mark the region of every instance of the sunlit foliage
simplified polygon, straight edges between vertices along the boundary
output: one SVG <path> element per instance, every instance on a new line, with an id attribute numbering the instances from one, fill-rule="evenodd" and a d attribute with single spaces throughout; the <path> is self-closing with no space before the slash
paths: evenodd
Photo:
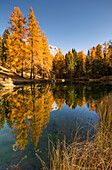
<path id="1" fill-rule="evenodd" d="M 64 57 L 62 53 L 60 48 L 59 48 L 57 53 L 54 58 L 53 63 L 53 71 L 56 75 L 56 78 L 63 78 L 64 71 L 65 65 Z"/>
<path id="2" fill-rule="evenodd" d="M 65 56 L 66 70 L 67 77 L 72 78 L 74 74 L 74 68 L 75 66 L 74 57 L 73 53 L 69 50 L 67 54 Z"/>
<path id="3" fill-rule="evenodd" d="M 14 10 L 14 12 L 11 12 L 10 18 L 10 22 L 8 22 L 12 25 L 9 28 L 10 34 L 11 32 L 10 37 L 8 34 L 8 39 L 6 44 L 6 48 L 9 50 L 7 50 L 9 57 L 9 63 L 11 64 L 9 64 L 12 70 L 16 69 L 17 73 L 18 71 L 21 72 L 21 76 L 23 76 L 24 63 L 25 57 L 26 46 L 25 42 L 26 36 L 26 30 L 25 26 L 26 22 L 24 17 L 19 8 L 15 7 Z"/>
<path id="4" fill-rule="evenodd" d="M 10 22 L 8 22 L 12 25 L 7 29 L 8 34 L 4 33 L 4 37 L 6 37 L 3 44 L 4 44 L 4 49 L 3 53 L 4 57 L 3 66 L 10 68 L 13 72 L 15 72 L 19 74 L 21 73 L 22 78 L 23 77 L 23 73 L 30 75 L 31 79 L 36 77 L 38 75 L 49 77 L 51 76 L 53 56 L 50 53 L 50 49 L 49 51 L 47 36 L 46 38 L 45 33 L 40 30 L 39 22 L 37 22 L 33 11 L 32 7 L 30 7 L 30 12 L 28 15 L 27 22 L 23 15 L 18 7 L 14 7 L 14 12 L 11 12 L 10 18 Z"/>
<path id="5" fill-rule="evenodd" d="M 29 75 L 30 78 L 39 78 L 37 77 L 45 78 L 68 79 L 74 80 L 74 78 L 82 78 L 84 79 L 99 78 L 110 75 L 112 74 L 112 45 L 111 41 L 108 43 L 105 41 L 103 45 L 98 44 L 97 46 L 89 49 L 87 55 L 84 54 L 83 50 L 78 52 L 74 49 L 68 51 L 64 56 L 62 53 L 60 47 L 55 57 L 52 56 L 49 49 L 47 37 L 45 36 L 45 32 L 40 30 L 39 22 L 36 19 L 32 7 L 30 7 L 30 13 L 28 14 L 27 21 L 18 7 L 14 7 L 14 12 L 11 12 L 10 19 L 10 28 L 6 29 L 3 35 L 3 40 L 0 40 L 0 52 L 1 64 L 5 67 L 9 67 L 12 71 L 17 73 L 23 77 L 25 75 Z"/>
<path id="6" fill-rule="evenodd" d="M 47 124 L 49 121 L 51 108 L 54 101 L 52 93 L 49 86 L 45 88 L 42 89 L 41 87 L 32 86 L 29 88 L 30 87 L 21 88 L 9 95 L 2 98 L 0 105 L 0 129 L 4 127 L 5 119 L 7 119 L 8 125 L 12 130 L 12 133 L 15 134 L 16 142 L 14 146 L 14 148 L 16 147 L 20 149 L 25 149 L 25 146 L 29 143 L 27 142 L 32 141 L 33 144 L 35 149 L 36 149 L 38 142 L 39 138 L 40 138 L 43 131 L 43 128 L 47 126 Z"/>
<path id="7" fill-rule="evenodd" d="M 52 68 L 53 58 L 52 54 L 51 54 L 49 49 L 47 37 L 46 37 L 44 32 L 42 32 L 41 39 L 42 43 L 41 41 L 42 45 L 41 55 L 42 61 L 41 67 L 42 73 L 42 74 L 43 79 L 45 75 L 48 77 L 52 76 L 51 75 Z"/>
<path id="8" fill-rule="evenodd" d="M 40 57 L 41 55 L 41 47 L 42 49 L 41 44 L 42 46 L 41 42 L 41 38 L 39 22 L 36 22 L 36 19 L 33 12 L 32 7 L 30 7 L 30 14 L 29 14 L 27 19 L 28 21 L 28 45 L 29 53 L 31 57 L 30 56 L 31 60 L 30 58 L 31 64 L 31 73 L 30 78 L 32 78 L 32 74 L 35 79 L 35 73 L 37 72 L 37 68 L 39 68 L 36 66 L 40 65 L 41 62 L 42 64 L 42 58 Z"/>

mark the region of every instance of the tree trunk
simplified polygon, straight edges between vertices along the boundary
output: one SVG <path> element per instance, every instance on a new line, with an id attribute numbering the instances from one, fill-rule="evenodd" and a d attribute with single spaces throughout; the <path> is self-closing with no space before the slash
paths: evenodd
<path id="1" fill-rule="evenodd" d="M 22 64 L 21 73 L 21 77 L 23 77 L 23 58 L 22 60 Z"/>
<path id="2" fill-rule="evenodd" d="M 35 69 L 33 65 L 33 79 L 35 79 Z"/>
<path id="3" fill-rule="evenodd" d="M 32 78 L 33 70 L 31 65 L 31 67 L 30 78 L 31 80 Z"/>

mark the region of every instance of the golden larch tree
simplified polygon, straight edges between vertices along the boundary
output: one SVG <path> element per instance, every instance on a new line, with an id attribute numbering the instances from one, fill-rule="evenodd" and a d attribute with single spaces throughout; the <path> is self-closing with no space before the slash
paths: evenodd
<path id="1" fill-rule="evenodd" d="M 60 48 L 59 47 L 57 54 L 56 54 L 54 59 L 53 62 L 53 69 L 55 73 L 57 78 L 61 77 L 62 79 L 65 65 L 64 57 L 62 53 Z"/>
<path id="2" fill-rule="evenodd" d="M 105 41 L 103 45 L 104 45 L 103 51 L 104 55 L 104 56 L 107 60 L 108 56 L 108 45 L 106 41 Z"/>
<path id="3" fill-rule="evenodd" d="M 35 78 L 35 73 L 39 67 L 40 67 L 42 63 L 41 52 L 42 47 L 41 46 L 41 33 L 40 29 L 39 22 L 37 22 L 33 11 L 32 7 L 30 7 L 30 14 L 29 14 L 27 19 L 28 21 L 28 38 L 27 42 L 28 42 L 29 53 L 31 57 L 31 70 L 30 77 L 32 80 L 32 77 Z"/>
<path id="4" fill-rule="evenodd" d="M 49 49 L 47 37 L 46 37 L 44 32 L 42 32 L 42 51 L 41 49 L 42 53 L 42 76 L 44 79 L 44 73 L 46 76 L 50 76 L 50 71 L 51 73 L 52 67 L 53 55 L 51 54 Z"/>
<path id="5" fill-rule="evenodd" d="M 11 27 L 9 27 L 10 34 L 11 38 L 9 37 L 8 37 L 9 39 L 7 40 L 6 47 L 8 42 L 8 49 L 10 60 L 11 63 L 12 61 L 12 67 L 13 65 L 12 70 L 15 66 L 18 72 L 21 68 L 21 76 L 23 76 L 23 71 L 25 55 L 24 56 L 26 48 L 25 42 L 26 36 L 26 30 L 25 26 L 26 22 L 24 17 L 19 8 L 18 7 L 14 7 L 14 12 L 11 12 L 10 18 L 10 22 L 9 22 L 11 25 Z"/>
<path id="6" fill-rule="evenodd" d="M 79 72 L 82 77 L 83 72 L 85 72 L 85 61 L 86 57 L 83 51 L 84 50 L 78 52 L 78 66 L 79 64 L 78 68 L 79 66 Z"/>
<path id="7" fill-rule="evenodd" d="M 99 43 L 96 47 L 96 59 L 101 59 L 102 57 L 102 47 Z"/>
<path id="8" fill-rule="evenodd" d="M 96 51 L 95 47 L 92 47 L 91 50 L 91 62 L 93 62 L 95 58 L 96 54 Z"/>

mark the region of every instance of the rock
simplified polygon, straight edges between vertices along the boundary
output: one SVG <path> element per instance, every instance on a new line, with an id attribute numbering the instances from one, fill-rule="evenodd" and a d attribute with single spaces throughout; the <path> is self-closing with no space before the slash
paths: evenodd
<path id="1" fill-rule="evenodd" d="M 7 78 L 3 79 L 5 78 L 0 78 L 0 84 L 3 86 L 7 87 L 11 87 L 15 86 L 13 83 L 12 79 L 11 78 Z"/>

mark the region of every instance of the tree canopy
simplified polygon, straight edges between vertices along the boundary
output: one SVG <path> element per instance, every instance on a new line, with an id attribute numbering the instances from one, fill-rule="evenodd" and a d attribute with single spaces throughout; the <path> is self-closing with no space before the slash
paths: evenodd
<path id="1" fill-rule="evenodd" d="M 10 27 L 5 30 L 3 35 L 0 39 L 0 64 L 5 67 L 10 68 L 14 72 L 22 76 L 29 76 L 31 79 L 39 77 L 43 78 L 47 77 L 51 78 L 54 74 L 57 79 L 61 79 L 65 78 L 68 79 L 72 79 L 80 77 L 93 78 L 98 78 L 103 76 L 112 74 L 112 42 L 107 43 L 106 40 L 103 45 L 99 44 L 95 47 L 90 48 L 86 56 L 83 51 L 83 50 L 78 52 L 74 49 L 68 51 L 64 56 L 60 48 L 58 50 L 57 54 L 53 57 L 49 49 L 48 40 L 46 36 L 45 37 L 45 32 L 40 29 L 39 23 L 36 19 L 32 7 L 30 7 L 30 11 L 28 15 L 27 20 L 23 15 L 18 7 L 14 7 L 14 12 L 11 12 L 10 19 L 9 24 L 10 22 Z"/>

